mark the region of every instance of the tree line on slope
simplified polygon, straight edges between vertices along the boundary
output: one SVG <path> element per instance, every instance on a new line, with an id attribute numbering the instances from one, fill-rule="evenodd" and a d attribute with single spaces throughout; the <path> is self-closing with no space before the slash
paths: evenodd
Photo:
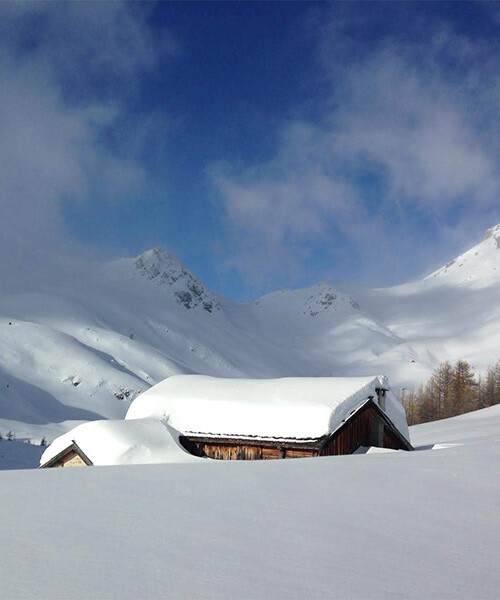
<path id="1" fill-rule="evenodd" d="M 5 440 L 9 441 L 16 441 L 16 437 L 15 433 L 11 430 L 5 435 Z M 47 445 L 47 441 L 44 435 L 41 440 L 39 445 L 43 447 Z M 38 445 L 37 443 L 32 441 L 31 438 L 29 438 L 25 440 L 21 440 L 31 445 Z M 0 441 L 4 441 L 4 438 L 1 432 L 0 433 Z"/>
<path id="2" fill-rule="evenodd" d="M 448 361 L 441 363 L 435 370 L 427 382 L 415 390 L 403 390 L 401 399 L 405 408 L 408 422 L 412 425 L 452 417 L 500 403 L 500 359 L 495 365 L 488 368 L 485 376 L 475 376 L 472 366 L 466 360 L 459 360 L 452 366 Z"/>

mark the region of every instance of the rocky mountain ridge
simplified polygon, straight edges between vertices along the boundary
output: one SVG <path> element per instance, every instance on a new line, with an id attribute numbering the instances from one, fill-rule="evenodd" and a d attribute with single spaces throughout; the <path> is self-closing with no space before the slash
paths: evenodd
<path id="1" fill-rule="evenodd" d="M 171 286 L 178 303 L 189 309 L 200 307 L 209 313 L 221 309 L 220 304 L 213 293 L 182 263 L 160 248 L 155 248 L 145 252 L 136 258 L 134 262 L 140 274 L 160 285 Z"/>

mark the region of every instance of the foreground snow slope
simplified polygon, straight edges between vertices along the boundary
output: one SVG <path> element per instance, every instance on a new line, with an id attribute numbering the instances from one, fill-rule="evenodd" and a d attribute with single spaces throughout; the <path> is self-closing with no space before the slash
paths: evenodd
<path id="1" fill-rule="evenodd" d="M 462 418 L 442 421 L 435 442 L 453 438 L 458 445 L 445 449 L 278 461 L 232 462 L 203 461 L 195 464 L 81 468 L 0 473 L 0 536 L 8 542 L 0 545 L 2 572 L 1 598 L 71 599 L 76 598 L 272 598 L 491 599 L 499 597 L 500 522 L 497 516 L 500 493 L 498 466 L 500 458 L 500 406 Z M 435 423 L 412 428 L 412 437 L 431 443 Z M 476 442 L 470 443 L 470 427 L 474 427 Z"/>
<path id="2" fill-rule="evenodd" d="M 123 418 L 133 397 L 172 374 L 192 373 L 230 377 L 335 376 L 370 376 L 376 373 L 387 375 L 394 388 L 422 383 L 441 360 L 466 358 L 482 370 L 499 358 L 500 340 L 500 226 L 495 227 L 483 242 L 424 280 L 394 288 L 343 292 L 325 283 L 302 290 L 282 290 L 245 304 L 235 303 L 210 290 L 181 263 L 159 249 L 149 251 L 134 259 L 123 259 L 110 263 L 60 262 L 48 268 L 31 255 L 25 262 L 32 270 L 2 281 L 0 296 L 0 434 L 14 430 L 17 438 L 52 439 L 85 420 Z"/>
<path id="3" fill-rule="evenodd" d="M 420 447 L 432 445 L 453 445 L 474 444 L 480 442 L 491 442 L 500 443 L 500 404 L 487 408 L 447 419 L 432 422 L 410 428 L 413 443 Z"/>

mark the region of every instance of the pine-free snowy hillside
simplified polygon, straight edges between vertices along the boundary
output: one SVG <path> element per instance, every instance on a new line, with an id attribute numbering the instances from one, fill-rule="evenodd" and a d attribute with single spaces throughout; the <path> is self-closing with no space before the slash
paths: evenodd
<path id="1" fill-rule="evenodd" d="M 422 280 L 392 288 L 368 290 L 359 293 L 359 301 L 364 306 L 368 306 L 373 318 L 382 323 L 404 342 L 383 355 L 373 363 L 387 368 L 386 374 L 395 382 L 413 384 L 426 378 L 440 361 L 464 358 L 483 371 L 500 357 L 500 224 L 486 231 L 483 241 Z"/>
<path id="2" fill-rule="evenodd" d="M 465 358 L 482 369 L 499 358 L 500 348 L 500 225 L 490 230 L 487 238 L 455 261 L 421 281 L 387 289 L 357 290 L 354 295 L 324 283 L 306 289 L 277 291 L 250 303 L 236 303 L 207 288 L 187 267 L 160 249 L 151 250 L 136 258 L 104 263 L 65 260 L 48 268 L 27 258 L 32 275 L 9 276 L 0 292 L 0 434 L 13 430 L 17 438 L 52 439 L 81 422 L 102 418 L 123 418 L 132 399 L 158 381 L 178 372 L 234 377 L 320 376 L 366 376 L 378 373 L 387 375 L 393 388 L 420 383 L 441 360 Z"/>
<path id="3" fill-rule="evenodd" d="M 197 459 L 193 463 L 0 472 L 0 562 L 3 571 L 0 598 L 40 600 L 170 598 L 292 599 L 315 598 L 406 600 L 496 600 L 500 583 L 499 459 L 500 406 L 410 429 L 416 451 L 274 461 L 214 461 Z"/>

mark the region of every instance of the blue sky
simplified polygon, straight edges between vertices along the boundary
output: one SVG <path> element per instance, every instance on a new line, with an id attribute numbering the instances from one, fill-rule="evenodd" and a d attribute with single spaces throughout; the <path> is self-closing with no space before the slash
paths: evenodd
<path id="1" fill-rule="evenodd" d="M 0 184 L 0 249 L 5 256 L 13 240 L 29 240 L 35 249 L 103 258 L 135 255 L 153 246 L 162 246 L 181 259 L 211 287 L 235 299 L 246 300 L 277 288 L 311 285 L 322 280 L 369 285 L 388 285 L 404 282 L 427 273 L 480 239 L 484 229 L 500 221 L 499 103 L 500 99 L 500 10 L 495 3 L 334 3 L 294 2 L 72 3 L 1 3 L 0 8 L 0 159 L 4 175 Z"/>

